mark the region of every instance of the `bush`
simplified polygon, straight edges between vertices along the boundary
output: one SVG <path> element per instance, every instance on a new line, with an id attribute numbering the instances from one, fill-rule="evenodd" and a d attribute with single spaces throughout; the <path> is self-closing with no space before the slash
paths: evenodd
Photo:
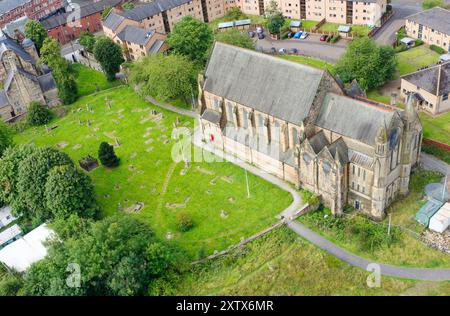
<path id="1" fill-rule="evenodd" d="M 188 214 L 184 212 L 181 212 L 177 214 L 176 219 L 177 226 L 180 232 L 186 232 L 190 230 L 194 225 L 192 219 L 189 214 Z"/>
<path id="2" fill-rule="evenodd" d="M 424 44 L 424 41 L 423 41 L 419 39 L 415 41 L 415 46 L 420 46 Z"/>
<path id="3" fill-rule="evenodd" d="M 395 53 L 399 53 L 407 50 L 408 49 L 407 45 L 403 44 L 401 44 L 394 48 Z"/>
<path id="4" fill-rule="evenodd" d="M 6 124 L 1 121 L 0 122 L 0 157 L 2 156 L 4 151 L 10 146 L 13 144 L 13 140 L 12 135 L 10 128 Z"/>
<path id="5" fill-rule="evenodd" d="M 46 124 L 51 121 L 52 117 L 52 114 L 50 110 L 45 106 L 38 102 L 31 102 L 28 108 L 27 116 L 26 121 L 28 125 L 33 126 L 40 126 Z"/>
<path id="6" fill-rule="evenodd" d="M 434 45 L 430 45 L 430 49 L 434 51 L 439 54 L 444 54 L 445 52 L 446 51 L 442 48 L 438 46 Z"/>
<path id="7" fill-rule="evenodd" d="M 333 37 L 335 35 L 331 35 L 327 37 L 326 41 L 329 43 Z"/>
<path id="8" fill-rule="evenodd" d="M 331 44 L 332 43 L 336 43 L 341 37 L 340 35 L 336 35 L 334 36 L 330 39 Z"/>
<path id="9" fill-rule="evenodd" d="M 117 167 L 119 164 L 119 159 L 116 155 L 114 151 L 114 147 L 106 142 L 102 142 L 99 147 L 99 151 L 98 153 L 100 162 L 105 166 L 110 168 Z"/>

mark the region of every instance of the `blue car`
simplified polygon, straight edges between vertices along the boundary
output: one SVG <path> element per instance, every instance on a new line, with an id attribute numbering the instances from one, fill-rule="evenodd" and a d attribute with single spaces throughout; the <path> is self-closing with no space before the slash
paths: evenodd
<path id="1" fill-rule="evenodd" d="M 299 39 L 301 37 L 302 33 L 303 32 L 296 32 L 294 36 L 295 39 Z"/>

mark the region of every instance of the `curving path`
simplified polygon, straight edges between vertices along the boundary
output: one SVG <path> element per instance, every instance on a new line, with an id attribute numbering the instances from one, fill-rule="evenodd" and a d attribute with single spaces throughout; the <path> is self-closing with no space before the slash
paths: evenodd
<path id="1" fill-rule="evenodd" d="M 194 144 L 219 156 L 264 179 L 290 193 L 293 198 L 292 204 L 280 214 L 280 218 L 285 218 L 287 226 L 296 233 L 318 247 L 339 259 L 351 265 L 362 269 L 367 270 L 369 265 L 375 263 L 344 250 L 335 244 L 305 226 L 297 221 L 290 219 L 295 213 L 305 205 L 297 190 L 279 178 L 265 172 L 233 156 L 208 146 L 202 142 L 198 131 L 196 131 L 193 140 Z M 376 263 L 379 265 L 381 274 L 387 276 L 399 278 L 429 281 L 445 281 L 450 280 L 450 269 L 409 268 Z M 160 107 L 180 114 L 189 116 L 194 118 L 198 118 L 198 114 L 192 111 L 181 109 L 168 104 L 159 102 L 148 96 L 146 100 Z"/>

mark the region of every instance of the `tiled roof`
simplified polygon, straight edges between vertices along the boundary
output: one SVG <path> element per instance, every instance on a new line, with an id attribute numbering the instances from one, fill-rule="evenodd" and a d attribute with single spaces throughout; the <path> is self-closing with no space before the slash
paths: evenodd
<path id="1" fill-rule="evenodd" d="M 435 95 L 439 96 L 444 94 L 450 92 L 450 61 L 442 64 L 437 65 L 408 74 L 401 78 Z"/>
<path id="2" fill-rule="evenodd" d="M 405 19 L 424 25 L 448 35 L 450 35 L 450 11 L 439 7 L 434 7 L 434 8 L 414 14 L 407 17 Z"/>
<path id="3" fill-rule="evenodd" d="M 139 45 L 141 45 L 145 46 L 148 42 L 155 32 L 153 31 L 143 29 L 135 26 L 129 25 L 128 25 L 117 35 L 120 40 L 125 41 Z"/>

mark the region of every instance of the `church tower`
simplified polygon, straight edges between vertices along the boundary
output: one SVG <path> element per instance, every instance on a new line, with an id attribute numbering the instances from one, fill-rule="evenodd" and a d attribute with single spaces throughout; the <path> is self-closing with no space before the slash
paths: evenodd
<path id="1" fill-rule="evenodd" d="M 374 176 L 372 190 L 372 204 L 371 215 L 374 219 L 378 220 L 382 220 L 385 216 L 384 210 L 386 203 L 386 179 L 388 174 L 389 168 L 389 156 L 388 135 L 388 131 L 386 126 L 381 126 L 378 131 L 375 140 L 375 153 L 374 172 Z"/>

